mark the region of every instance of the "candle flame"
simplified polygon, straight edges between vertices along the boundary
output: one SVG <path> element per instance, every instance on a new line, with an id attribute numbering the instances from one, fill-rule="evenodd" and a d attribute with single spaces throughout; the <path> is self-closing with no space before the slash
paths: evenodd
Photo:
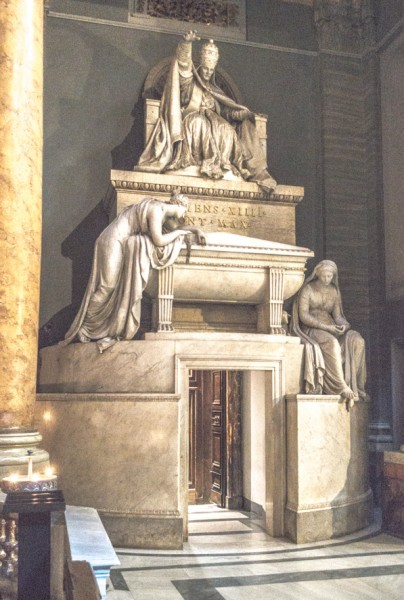
<path id="1" fill-rule="evenodd" d="M 8 479 L 12 482 L 17 482 L 19 479 L 19 475 L 18 473 L 14 473 L 10 475 Z"/>
<path id="2" fill-rule="evenodd" d="M 48 477 L 50 477 L 54 475 L 54 468 L 52 467 L 47 467 L 45 470 L 45 475 Z"/>

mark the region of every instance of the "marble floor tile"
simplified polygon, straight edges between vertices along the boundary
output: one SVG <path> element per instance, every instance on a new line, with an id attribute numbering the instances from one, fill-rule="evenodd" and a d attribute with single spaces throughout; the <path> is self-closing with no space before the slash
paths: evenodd
<path id="1" fill-rule="evenodd" d="M 402 600 L 404 591 L 404 544 L 402 540 L 380 532 L 376 526 L 337 540 L 312 544 L 296 545 L 284 539 L 274 539 L 264 533 L 256 516 L 242 511 L 226 511 L 213 505 L 192 507 L 190 511 L 190 536 L 182 551 L 169 551 L 116 549 L 122 565 L 112 571 L 106 600 L 254 600 L 363 600 Z"/>

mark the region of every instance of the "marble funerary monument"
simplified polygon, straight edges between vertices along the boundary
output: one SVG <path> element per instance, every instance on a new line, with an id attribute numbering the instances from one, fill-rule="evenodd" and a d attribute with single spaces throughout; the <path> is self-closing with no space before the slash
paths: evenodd
<path id="1" fill-rule="evenodd" d="M 217 68 L 218 48 L 212 41 L 202 44 L 199 68 L 192 61 L 192 44 L 199 38 L 191 31 L 180 42 L 174 59 L 155 68 L 145 84 L 147 90 L 163 75 L 165 82 L 162 99 L 146 98 L 145 149 L 133 171 L 111 171 L 110 224 L 97 240 L 92 272 L 82 306 L 63 344 L 41 350 L 39 385 L 38 420 L 46 414 L 43 443 L 60 469 L 60 480 L 68 503 L 96 507 L 114 544 L 121 546 L 179 548 L 187 537 L 187 507 L 192 498 L 188 488 L 194 460 L 192 452 L 193 407 L 190 392 L 190 381 L 196 372 L 242 373 L 242 384 L 235 396 L 229 393 L 224 411 L 211 411 L 213 446 L 217 428 L 232 424 L 241 445 L 236 474 L 231 470 L 236 451 L 226 440 L 222 469 L 212 468 L 212 488 L 219 492 L 222 506 L 253 507 L 261 511 L 268 534 L 303 542 L 327 539 L 366 527 L 372 518 L 372 496 L 368 485 L 366 440 L 368 403 L 365 392 L 364 346 L 362 338 L 351 329 L 343 313 L 335 263 L 323 260 L 306 282 L 296 300 L 289 328 L 282 304 L 300 291 L 312 251 L 295 245 L 295 208 L 304 197 L 304 188 L 277 184 L 268 170 L 266 152 L 266 118 L 243 105 L 238 90 L 228 76 Z"/>

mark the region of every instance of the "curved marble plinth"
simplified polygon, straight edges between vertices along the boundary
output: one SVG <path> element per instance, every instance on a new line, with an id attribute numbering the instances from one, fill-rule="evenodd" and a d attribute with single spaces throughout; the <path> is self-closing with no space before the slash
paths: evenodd
<path id="1" fill-rule="evenodd" d="M 368 402 L 358 400 L 349 410 L 339 395 L 321 395 L 299 394 L 287 397 L 287 438 L 289 465 L 287 480 L 288 495 L 285 516 L 285 529 L 289 537 L 297 543 L 306 543 L 329 539 L 355 532 L 368 526 L 373 520 L 373 497 L 369 486 L 368 471 L 367 433 L 368 429 Z"/>

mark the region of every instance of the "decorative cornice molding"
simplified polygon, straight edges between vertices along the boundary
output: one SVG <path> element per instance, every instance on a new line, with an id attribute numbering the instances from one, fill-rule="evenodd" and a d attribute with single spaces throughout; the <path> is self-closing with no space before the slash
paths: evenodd
<path id="1" fill-rule="evenodd" d="M 278 194 L 274 192 L 270 195 L 263 192 L 258 192 L 238 190 L 227 190 L 211 188 L 204 188 L 197 186 L 180 186 L 173 184 L 166 184 L 118 180 L 110 180 L 115 189 L 119 189 L 133 191 L 164 193 L 170 194 L 176 188 L 180 187 L 183 194 L 194 195 L 226 200 L 232 199 L 241 200 L 261 200 L 269 203 L 296 204 L 300 202 L 304 196 L 300 195 L 296 196 L 292 195 Z"/>

